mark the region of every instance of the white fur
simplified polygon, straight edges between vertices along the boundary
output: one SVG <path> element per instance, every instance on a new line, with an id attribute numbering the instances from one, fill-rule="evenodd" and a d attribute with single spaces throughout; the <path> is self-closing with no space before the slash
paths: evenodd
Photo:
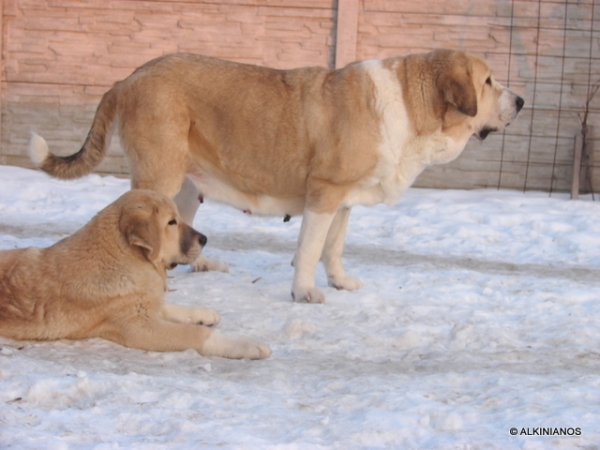
<path id="1" fill-rule="evenodd" d="M 337 212 L 329 229 L 323 250 L 321 259 L 324 264 L 328 280 L 328 284 L 336 289 L 353 290 L 360 288 L 362 284 L 358 279 L 346 276 L 341 260 L 347 227 L 351 209 L 342 207 Z"/>
<path id="2" fill-rule="evenodd" d="M 343 203 L 346 207 L 358 204 L 369 206 L 380 203 L 393 204 L 397 202 L 402 194 L 412 183 L 416 177 L 425 167 L 417 152 L 413 151 L 413 156 L 406 153 L 411 150 L 408 144 L 410 137 L 410 123 L 404 103 L 401 86 L 393 72 L 385 68 L 381 61 L 368 61 L 361 64 L 369 75 L 375 86 L 375 104 L 382 118 L 380 129 L 382 141 L 378 149 L 378 163 L 372 175 L 346 197 Z"/>
<path id="3" fill-rule="evenodd" d="M 315 268 L 321 257 L 328 232 L 334 219 L 335 214 L 321 213 L 316 213 L 306 209 L 304 213 L 300 232 L 296 254 L 294 260 L 294 266 L 295 270 L 292 291 L 293 296 L 296 302 L 320 303 L 324 303 L 324 296 L 315 286 L 314 277 Z"/>
<path id="4" fill-rule="evenodd" d="M 271 355 L 271 350 L 268 346 L 252 339 L 226 336 L 213 332 L 201 347 L 200 354 L 203 356 L 218 356 L 235 359 L 240 359 L 244 358 L 251 359 L 260 359 L 265 358 Z"/>
<path id="5" fill-rule="evenodd" d="M 501 126 L 504 126 L 511 122 L 517 117 L 518 111 L 516 105 L 516 94 L 504 87 L 505 86 L 500 85 L 502 88 L 502 93 L 498 101 L 499 115 L 499 119 L 501 123 Z"/>
<path id="6" fill-rule="evenodd" d="M 31 160 L 37 167 L 41 166 L 47 157 L 49 153 L 49 149 L 45 139 L 37 134 L 32 132 L 31 137 L 28 148 L 28 153 Z"/>
<path id="7" fill-rule="evenodd" d="M 290 199 L 285 199 L 264 195 L 256 195 L 248 194 L 238 190 L 227 184 L 205 173 L 196 172 L 190 176 L 199 191 L 205 196 L 213 201 L 221 202 L 254 215 L 278 216 L 291 215 L 297 215 L 301 214 L 304 208 L 304 198 Z"/>
<path id="8" fill-rule="evenodd" d="M 397 203 L 402 195 L 412 184 L 416 178 L 428 165 L 449 162 L 461 153 L 469 137 L 465 136 L 464 140 L 456 141 L 442 132 L 441 128 L 431 135 L 423 137 L 415 136 L 412 132 L 402 93 L 402 87 L 394 71 L 384 67 L 381 61 L 367 61 L 362 64 L 375 85 L 375 103 L 382 118 L 380 129 L 382 141 L 378 149 L 378 163 L 372 175 L 348 195 L 344 200 L 343 205 L 349 207 L 359 204 L 367 206 L 383 203 L 390 205 Z"/>
<path id="9" fill-rule="evenodd" d="M 229 272 L 228 266 L 220 261 L 215 259 L 209 259 L 202 253 L 191 265 L 194 271 L 198 272 L 213 271 L 217 271 L 226 273 Z"/>

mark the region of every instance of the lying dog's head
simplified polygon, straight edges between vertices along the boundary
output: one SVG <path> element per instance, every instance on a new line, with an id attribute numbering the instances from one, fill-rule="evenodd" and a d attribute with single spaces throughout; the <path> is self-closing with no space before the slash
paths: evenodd
<path id="1" fill-rule="evenodd" d="M 524 100 L 519 96 L 495 81 L 488 65 L 481 59 L 472 55 L 462 52 L 447 50 L 438 50 L 429 54 L 438 90 L 438 97 L 462 114 L 468 116 L 467 121 L 475 136 L 481 140 L 485 139 L 490 132 L 502 130 L 514 120 L 524 104 Z"/>
<path id="2" fill-rule="evenodd" d="M 119 228 L 128 245 L 138 248 L 146 258 L 154 264 L 166 268 L 173 268 L 179 264 L 188 264 L 194 261 L 200 254 L 207 241 L 206 237 L 183 222 L 174 203 L 164 195 L 148 190 L 132 190 L 122 196 L 117 202 L 120 206 Z"/>

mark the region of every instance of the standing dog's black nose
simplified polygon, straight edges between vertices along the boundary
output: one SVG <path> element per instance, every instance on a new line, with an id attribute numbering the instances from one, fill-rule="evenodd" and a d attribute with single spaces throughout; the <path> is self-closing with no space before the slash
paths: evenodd
<path id="1" fill-rule="evenodd" d="M 518 112 L 523 108 L 524 104 L 524 99 L 519 96 L 517 96 L 516 101 L 517 112 Z"/>
<path id="2" fill-rule="evenodd" d="M 207 242 L 207 237 L 204 235 L 200 233 L 199 232 L 199 236 L 198 240 L 201 246 L 205 246 Z"/>

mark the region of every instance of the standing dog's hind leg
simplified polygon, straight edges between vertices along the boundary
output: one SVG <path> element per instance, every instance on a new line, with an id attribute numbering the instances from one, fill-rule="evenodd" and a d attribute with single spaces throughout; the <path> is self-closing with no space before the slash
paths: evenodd
<path id="1" fill-rule="evenodd" d="M 193 227 L 193 221 L 200 204 L 203 200 L 201 193 L 189 176 L 185 176 L 180 189 L 173 199 L 179 211 L 180 216 L 185 223 Z M 226 264 L 220 262 L 220 261 L 207 258 L 202 252 L 197 259 L 193 262 L 190 265 L 194 271 L 215 271 L 228 272 L 228 268 Z"/>
<path id="2" fill-rule="evenodd" d="M 321 259 L 325 267 L 329 285 L 337 289 L 352 290 L 360 288 L 362 284 L 358 279 L 346 276 L 342 263 L 341 258 L 343 251 L 347 226 L 350 214 L 350 208 L 341 207 L 337 212 L 327 235 Z"/>
<path id="3" fill-rule="evenodd" d="M 200 197 L 201 193 L 193 181 L 187 175 L 183 180 L 180 190 L 175 196 L 173 200 L 177 207 L 180 215 L 183 221 L 190 226 L 193 226 L 193 221 L 197 211 L 201 202 Z"/>

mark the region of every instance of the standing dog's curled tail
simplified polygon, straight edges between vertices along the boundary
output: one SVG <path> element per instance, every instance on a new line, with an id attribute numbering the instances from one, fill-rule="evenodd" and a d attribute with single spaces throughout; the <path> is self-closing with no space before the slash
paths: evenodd
<path id="1" fill-rule="evenodd" d="M 63 157 L 55 155 L 51 153 L 45 140 L 39 135 L 32 133 L 28 149 L 29 155 L 32 162 L 43 171 L 54 177 L 62 179 L 75 179 L 88 174 L 102 161 L 109 143 L 111 127 L 116 115 L 117 98 L 115 86 L 104 95 L 96 111 L 91 128 L 83 145 L 77 153 Z"/>

